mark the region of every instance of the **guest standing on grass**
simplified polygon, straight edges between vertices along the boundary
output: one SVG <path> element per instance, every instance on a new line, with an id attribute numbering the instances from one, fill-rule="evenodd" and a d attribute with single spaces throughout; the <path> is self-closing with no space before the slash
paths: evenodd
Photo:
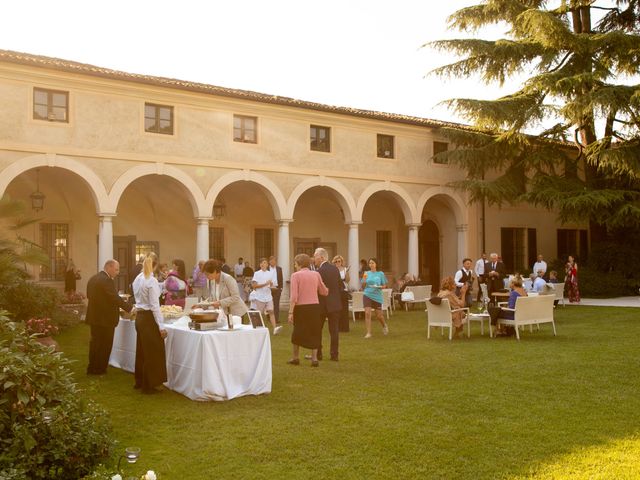
<path id="1" fill-rule="evenodd" d="M 349 267 L 345 265 L 344 258 L 340 255 L 335 255 L 331 262 L 338 268 L 342 284 L 341 287 L 341 297 L 342 307 L 339 325 L 339 332 L 349 332 L 350 329 L 349 324 L 349 311 L 348 304 L 350 296 L 349 291 L 349 283 L 350 279 L 349 272 Z"/>
<path id="2" fill-rule="evenodd" d="M 248 310 L 246 305 L 240 296 L 237 281 L 231 276 L 221 271 L 222 264 L 216 260 L 208 260 L 203 267 L 203 271 L 209 281 L 210 289 L 209 296 L 212 300 L 212 306 L 223 309 L 226 315 L 230 315 L 243 316 Z"/>
<path id="3" fill-rule="evenodd" d="M 255 272 L 252 278 L 253 298 L 255 305 L 255 309 L 268 316 L 272 327 L 273 334 L 277 335 L 283 327 L 277 325 L 274 309 L 273 299 L 271 290 L 274 280 L 274 275 L 268 268 L 269 266 L 267 258 L 260 258 L 259 263 L 260 269 Z"/>
<path id="4" fill-rule="evenodd" d="M 119 308 L 129 312 L 132 308 L 131 304 L 124 301 L 118 294 L 114 281 L 119 273 L 120 267 L 116 260 L 110 259 L 105 262 L 103 270 L 89 279 L 87 286 L 88 305 L 85 320 L 91 329 L 91 337 L 89 349 L 89 361 L 87 369 L 87 375 L 101 375 L 106 374 L 114 336 L 114 331 L 119 321 Z"/>
<path id="5" fill-rule="evenodd" d="M 365 310 L 365 318 L 366 334 L 364 338 L 368 339 L 372 337 L 372 323 L 371 319 L 372 313 L 372 309 L 375 313 L 376 317 L 382 326 L 383 334 L 387 335 L 389 331 L 382 312 L 383 296 L 382 290 L 386 288 L 387 280 L 383 272 L 377 270 L 377 260 L 371 257 L 368 262 L 369 270 L 364 272 L 361 281 L 361 283 L 364 288 L 363 302 Z"/>
<path id="6" fill-rule="evenodd" d="M 172 268 L 169 272 L 163 286 L 163 288 L 165 295 L 165 305 L 176 305 L 184 308 L 188 287 L 186 276 L 186 271 L 184 261 L 180 259 L 174 259 L 172 263 Z"/>
<path id="7" fill-rule="evenodd" d="M 135 383 L 134 388 L 139 389 L 145 394 L 157 393 L 156 387 L 167 381 L 166 361 L 164 340 L 168 333 L 163 327 L 163 318 L 161 314 L 159 301 L 160 293 L 160 286 L 153 274 L 156 264 L 156 256 L 149 253 L 143 262 L 143 269 L 133 282 L 133 289 L 136 300 L 136 314 L 135 325 L 137 337 L 136 342 L 135 371 Z"/>
<path id="8" fill-rule="evenodd" d="M 329 293 L 319 273 L 309 270 L 311 259 L 307 254 L 299 254 L 294 258 L 296 272 L 291 275 L 290 282 L 290 304 L 288 316 L 288 323 L 293 325 L 293 331 L 291 339 L 293 346 L 292 357 L 287 363 L 291 365 L 299 365 L 299 351 L 300 347 L 311 349 L 311 367 L 318 367 L 317 350 L 321 345 L 322 327 L 322 319 L 318 295 L 325 296 Z"/>
<path id="9" fill-rule="evenodd" d="M 574 257 L 570 255 L 567 262 L 566 267 L 565 287 L 567 291 L 567 295 L 569 299 L 570 303 L 580 303 L 580 293 L 578 287 L 578 266 L 574 259 Z"/>
<path id="10" fill-rule="evenodd" d="M 342 304 L 341 291 L 343 287 L 343 283 L 340 276 L 340 272 L 336 266 L 328 261 L 328 252 L 323 248 L 317 248 L 314 253 L 314 262 L 316 269 L 320 274 L 323 282 L 328 290 L 328 295 L 324 296 L 319 299 L 323 327 L 325 318 L 328 322 L 330 337 L 330 359 L 333 361 L 338 361 L 339 353 L 339 326 L 342 308 Z M 317 354 L 318 360 L 323 360 L 322 345 Z"/>

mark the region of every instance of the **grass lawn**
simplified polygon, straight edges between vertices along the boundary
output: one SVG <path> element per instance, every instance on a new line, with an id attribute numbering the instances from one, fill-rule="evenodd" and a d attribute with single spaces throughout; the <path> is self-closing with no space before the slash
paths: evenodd
<path id="1" fill-rule="evenodd" d="M 557 337 L 553 337 L 550 324 L 531 334 L 527 329 L 519 343 L 513 338 L 490 339 L 480 336 L 479 325 L 474 322 L 471 339 L 450 342 L 437 331 L 428 342 L 424 312 L 397 313 L 391 318 L 389 337 L 384 337 L 378 324 L 374 329 L 374 337 L 365 341 L 363 321 L 353 325 L 350 333 L 341 335 L 341 362 L 322 361 L 319 368 L 311 368 L 306 360 L 298 368 L 285 364 L 290 355 L 290 327 L 285 327 L 282 336 L 272 337 L 273 369 L 272 394 L 255 397 L 244 397 L 227 402 L 198 403 L 171 391 L 145 397 L 132 389 L 133 375 L 111 367 L 105 377 L 97 378 L 84 376 L 87 360 L 89 328 L 80 324 L 57 337 L 63 351 L 74 360 L 75 377 L 86 394 L 109 410 L 120 447 L 139 446 L 142 450 L 140 461 L 127 474 L 156 470 L 161 479 L 298 479 L 318 477 L 323 479 L 404 478 L 453 479 L 640 479 L 640 309 L 570 306 L 556 309 Z M 324 341 L 328 356 L 328 333 Z"/>

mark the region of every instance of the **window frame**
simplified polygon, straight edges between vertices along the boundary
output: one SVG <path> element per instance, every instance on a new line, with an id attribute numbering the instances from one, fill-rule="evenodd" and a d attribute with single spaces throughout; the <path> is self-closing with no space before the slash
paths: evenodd
<path id="1" fill-rule="evenodd" d="M 254 260 L 254 264 L 252 267 L 255 271 L 260 269 L 259 262 L 259 258 L 268 258 L 273 255 L 277 254 L 276 238 L 275 233 L 275 228 L 271 226 L 265 226 L 263 227 L 254 227 L 253 232 Z M 269 231 L 271 239 L 271 248 L 270 252 L 267 252 L 266 247 L 258 245 L 258 231 Z"/>
<path id="2" fill-rule="evenodd" d="M 393 234 L 391 230 L 376 230 L 376 258 L 378 261 L 377 269 L 381 271 L 392 271 L 393 253 Z"/>
<path id="3" fill-rule="evenodd" d="M 70 96 L 69 91 L 50 89 L 39 87 L 33 87 L 32 98 L 32 119 L 38 121 L 43 121 L 61 124 L 69 124 L 69 116 Z M 64 107 L 56 107 L 53 103 L 53 95 L 60 94 L 64 95 L 65 102 Z M 47 96 L 47 104 L 37 103 L 36 100 L 36 93 L 45 93 Z M 45 106 L 47 109 L 47 117 L 43 118 L 38 114 L 36 114 L 36 106 Z M 54 108 L 64 108 L 64 119 L 57 119 L 53 111 Z"/>
<path id="4" fill-rule="evenodd" d="M 209 226 L 209 244 L 208 246 L 209 258 L 220 260 L 225 257 L 225 228 L 220 226 Z M 214 245 L 214 241 L 216 240 L 216 233 L 222 238 L 217 238 L 220 242 L 220 245 Z M 218 255 L 215 250 L 218 250 L 220 254 Z"/>
<path id="5" fill-rule="evenodd" d="M 256 116 L 233 114 L 233 140 L 234 142 L 250 144 L 258 144 L 258 117 Z M 254 122 L 254 140 L 246 140 L 247 133 L 247 129 L 245 123 L 248 119 Z M 236 119 L 241 121 L 240 127 L 236 127 Z M 239 128 L 240 137 L 236 137 L 236 130 Z"/>
<path id="6" fill-rule="evenodd" d="M 66 266 L 67 262 L 70 257 L 70 246 L 71 232 L 70 224 L 65 222 L 41 222 L 38 229 L 39 233 L 40 246 L 47 254 L 49 258 L 49 262 L 47 266 L 41 265 L 39 271 L 39 281 L 64 281 Z M 58 250 L 59 246 L 56 244 L 58 232 L 55 230 L 61 227 L 66 230 L 64 239 L 66 243 Z M 51 244 L 45 244 L 46 237 L 55 242 Z"/>
<path id="7" fill-rule="evenodd" d="M 160 104 L 151 102 L 144 102 L 143 119 L 143 129 L 145 133 L 158 134 L 170 136 L 174 136 L 176 131 L 175 120 L 175 107 L 171 105 Z M 170 122 L 171 132 L 161 131 L 160 122 L 162 119 L 160 115 L 161 109 L 168 109 L 170 113 Z M 156 128 L 154 129 L 147 128 L 146 121 L 152 118 L 147 115 L 147 107 L 153 107 L 155 110 L 153 119 L 155 123 Z"/>
<path id="8" fill-rule="evenodd" d="M 440 161 L 435 158 L 437 154 L 442 152 L 449 151 L 449 142 L 437 141 L 434 140 L 432 143 L 433 154 L 432 159 L 432 163 L 436 165 L 449 165 L 449 161 Z M 440 148 L 444 148 L 443 150 Z"/>
<path id="9" fill-rule="evenodd" d="M 325 153 L 331 153 L 331 127 L 323 126 L 314 124 L 310 124 L 310 129 L 309 133 L 310 137 L 309 139 L 310 141 L 309 145 L 311 151 Z M 326 149 L 320 148 L 318 146 L 319 142 L 318 138 L 321 130 L 325 131 L 325 137 Z M 315 141 L 312 133 L 315 128 L 316 130 L 316 136 Z M 314 149 L 314 142 L 316 143 L 316 147 Z"/>
<path id="10" fill-rule="evenodd" d="M 396 155 L 396 141 L 394 135 L 382 134 L 378 133 L 376 139 L 376 152 L 377 158 L 390 159 L 395 159 Z M 385 140 L 390 140 L 391 143 L 390 150 L 382 150 L 386 147 L 382 142 Z M 385 153 L 389 151 L 389 154 Z"/>

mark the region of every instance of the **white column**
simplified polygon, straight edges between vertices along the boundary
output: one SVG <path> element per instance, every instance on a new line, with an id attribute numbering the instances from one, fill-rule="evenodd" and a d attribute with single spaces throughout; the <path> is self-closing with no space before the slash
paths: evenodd
<path id="1" fill-rule="evenodd" d="M 422 226 L 419 224 L 408 224 L 409 229 L 408 236 L 408 265 L 407 272 L 415 277 L 419 276 L 419 228 Z"/>
<path id="2" fill-rule="evenodd" d="M 359 261 L 359 225 L 363 222 L 353 222 L 348 224 L 349 228 L 348 237 L 348 257 L 347 262 L 350 269 L 349 272 L 350 276 L 349 287 L 353 290 L 360 290 L 359 269 L 360 264 Z"/>
<path id="3" fill-rule="evenodd" d="M 201 260 L 205 260 L 205 261 L 209 259 L 209 222 L 211 219 L 211 217 L 197 217 L 196 248 L 196 254 L 195 265 Z"/>
<path id="4" fill-rule="evenodd" d="M 99 217 L 99 228 L 98 251 L 98 264 L 97 269 L 98 271 L 102 270 L 106 261 L 113 258 L 114 253 L 113 248 L 113 233 L 112 218 L 117 215 L 113 214 L 101 214 Z"/>
<path id="5" fill-rule="evenodd" d="M 468 224 L 462 224 L 456 225 L 457 235 L 457 264 L 458 268 L 462 263 L 462 259 L 467 256 L 466 233 L 468 229 Z"/>
<path id="6" fill-rule="evenodd" d="M 290 278 L 292 261 L 290 257 L 290 248 L 289 225 L 293 220 L 287 219 L 285 220 L 279 220 L 278 237 L 277 262 L 282 269 L 283 281 L 281 297 L 280 301 L 281 305 L 286 305 L 289 301 L 289 284 L 288 282 Z"/>

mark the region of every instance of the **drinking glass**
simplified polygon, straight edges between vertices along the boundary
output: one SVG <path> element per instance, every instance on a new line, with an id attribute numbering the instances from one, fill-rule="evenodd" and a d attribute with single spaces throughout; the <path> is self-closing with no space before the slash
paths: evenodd
<path id="1" fill-rule="evenodd" d="M 141 448 L 137 447 L 127 447 L 125 450 L 125 456 L 128 463 L 136 463 L 138 458 L 139 458 Z"/>

